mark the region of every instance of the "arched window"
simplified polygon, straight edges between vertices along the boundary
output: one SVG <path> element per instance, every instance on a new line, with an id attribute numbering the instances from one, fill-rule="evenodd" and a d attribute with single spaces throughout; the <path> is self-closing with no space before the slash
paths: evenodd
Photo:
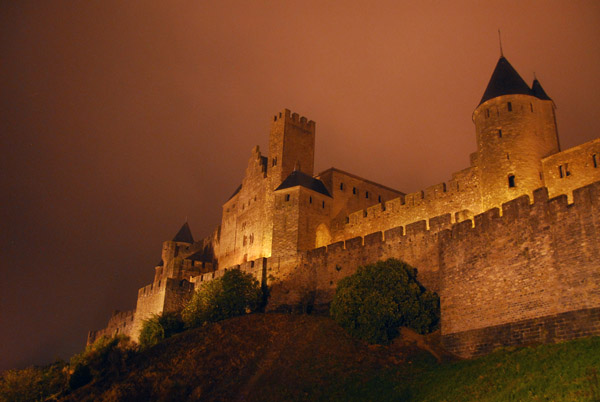
<path id="1" fill-rule="evenodd" d="M 513 188 L 516 187 L 515 180 L 515 176 L 513 175 L 509 175 L 508 178 L 508 186 L 509 188 Z"/>

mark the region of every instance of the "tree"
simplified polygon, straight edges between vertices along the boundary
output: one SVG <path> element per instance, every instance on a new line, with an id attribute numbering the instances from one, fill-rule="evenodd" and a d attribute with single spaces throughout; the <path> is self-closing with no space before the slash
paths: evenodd
<path id="1" fill-rule="evenodd" d="M 361 267 L 354 274 L 343 279 L 338 283 L 335 295 L 330 307 L 330 313 L 335 320 L 352 335 L 372 343 L 387 343 L 397 336 L 399 327 L 404 326 L 412 328 L 420 333 L 431 332 L 437 328 L 440 316 L 439 297 L 436 293 L 427 290 L 418 282 L 416 269 L 397 259 L 390 259 Z"/>
<path id="2" fill-rule="evenodd" d="M 159 315 L 154 314 L 151 318 L 144 320 L 139 338 L 140 347 L 144 349 L 155 345 L 161 341 L 168 338 L 177 333 L 181 332 L 184 328 L 184 324 L 180 315 L 173 312 L 165 312 Z"/>
<path id="3" fill-rule="evenodd" d="M 262 301 L 263 293 L 257 281 L 251 274 L 245 273 L 238 269 L 232 269 L 226 271 L 222 277 L 202 284 L 200 288 L 193 296 L 191 300 L 181 313 L 185 323 L 189 328 L 197 327 L 207 322 L 213 322 L 256 311 Z"/>

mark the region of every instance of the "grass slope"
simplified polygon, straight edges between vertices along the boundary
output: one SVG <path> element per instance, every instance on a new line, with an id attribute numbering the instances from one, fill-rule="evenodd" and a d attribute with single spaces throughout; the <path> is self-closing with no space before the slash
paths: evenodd
<path id="1" fill-rule="evenodd" d="M 329 318 L 317 316 L 272 314 L 254 314 L 228 320 L 179 334 L 148 350 L 140 353 L 129 363 L 127 373 L 117 378 L 93 383 L 79 389 L 64 399 L 70 401 L 156 400 L 161 401 L 191 400 L 214 401 L 233 400 L 256 401 L 328 400 L 351 401 L 546 401 L 600 401 L 597 372 L 600 368 L 600 337 L 564 343 L 512 350 L 501 350 L 483 358 L 467 361 L 453 361 L 438 347 L 435 336 L 421 337 L 409 331 L 403 331 L 403 338 L 388 346 L 372 346 L 351 338 Z"/>

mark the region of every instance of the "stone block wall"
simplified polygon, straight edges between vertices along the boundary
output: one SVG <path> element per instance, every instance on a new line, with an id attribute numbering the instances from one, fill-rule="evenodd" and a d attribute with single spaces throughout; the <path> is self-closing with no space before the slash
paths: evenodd
<path id="1" fill-rule="evenodd" d="M 87 341 L 87 345 L 93 344 L 98 339 L 105 336 L 110 338 L 119 335 L 131 336 L 134 322 L 134 317 L 135 311 L 120 311 L 116 310 L 109 320 L 106 328 L 94 331 L 89 331 Z"/>
<path id="2" fill-rule="evenodd" d="M 596 139 L 542 159 L 544 181 L 549 193 L 550 198 L 563 194 L 567 194 L 569 202 L 572 202 L 572 191 L 575 189 L 591 183 L 600 180 L 600 139 Z"/>
<path id="3" fill-rule="evenodd" d="M 467 221 L 452 227 L 452 231 L 445 231 L 440 234 L 440 258 L 442 314 L 442 334 L 447 347 L 456 353 L 466 357 L 475 355 L 492 347 L 512 344 L 493 334 L 499 331 L 524 342 L 546 340 L 542 335 L 528 335 L 518 331 L 532 331 L 529 326 L 543 326 L 546 331 L 559 331 L 558 323 L 572 322 L 582 312 L 600 308 L 600 182 L 573 191 L 574 203 L 568 206 L 566 195 L 548 200 L 547 189 L 536 190 L 532 205 L 526 195 L 502 205 L 502 216 L 497 208 L 475 217 L 474 226 Z M 597 323 L 580 331 L 593 331 Z M 562 334 L 555 339 L 565 339 Z M 580 332 L 573 331 L 574 337 Z"/>

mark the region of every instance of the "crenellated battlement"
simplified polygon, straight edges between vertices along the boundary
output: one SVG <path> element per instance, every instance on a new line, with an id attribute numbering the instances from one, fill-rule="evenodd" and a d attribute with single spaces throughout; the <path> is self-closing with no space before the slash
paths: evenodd
<path id="1" fill-rule="evenodd" d="M 302 130 L 312 132 L 314 133 L 315 129 L 315 123 L 313 120 L 309 120 L 305 117 L 298 114 L 299 113 L 292 112 L 288 109 L 284 109 L 283 111 L 273 116 L 273 123 L 280 123 L 289 124 L 302 129 Z"/>

